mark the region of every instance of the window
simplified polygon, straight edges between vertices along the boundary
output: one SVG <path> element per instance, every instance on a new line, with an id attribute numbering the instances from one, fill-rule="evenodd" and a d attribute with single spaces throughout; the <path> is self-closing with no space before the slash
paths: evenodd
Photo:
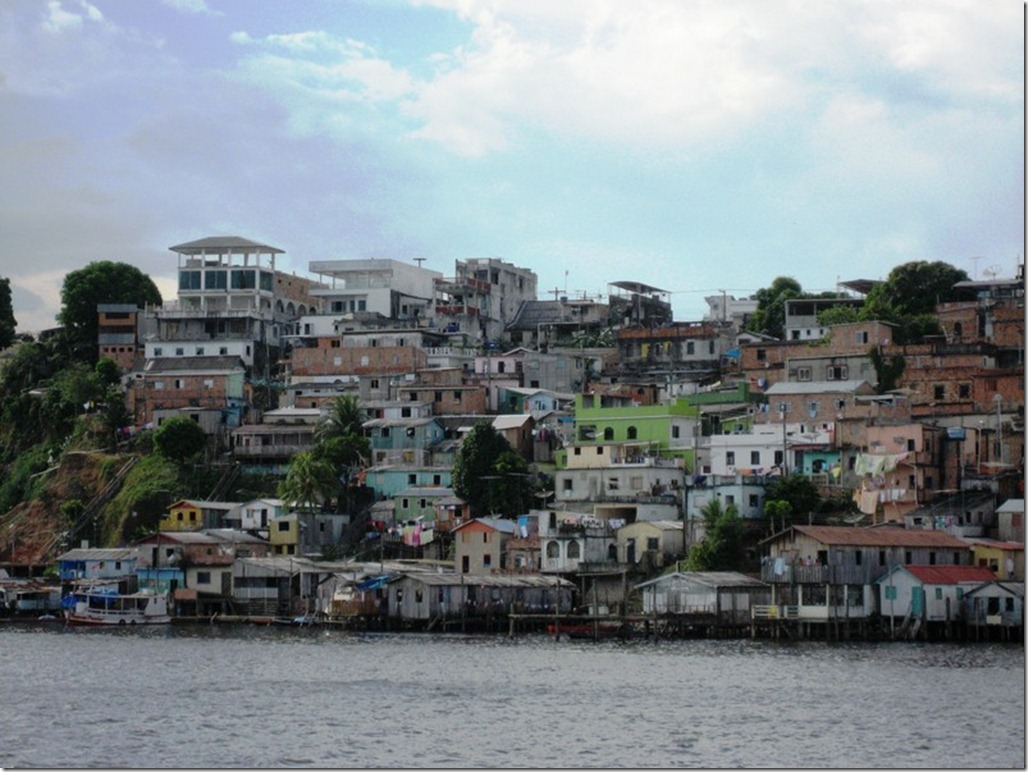
<path id="1" fill-rule="evenodd" d="M 797 367 L 797 381 L 812 381 L 812 371 L 810 367 L 805 366 L 803 367 Z"/>
<path id="2" fill-rule="evenodd" d="M 201 271 L 180 271 L 179 276 L 179 290 L 197 290 L 201 289 Z"/>
<path id="3" fill-rule="evenodd" d="M 686 355 L 693 355 L 695 352 L 695 343 L 692 341 L 688 341 L 686 344 Z"/>
<path id="4" fill-rule="evenodd" d="M 453 398 L 455 403 L 460 403 L 462 400 L 462 392 L 460 391 L 454 391 L 453 394 Z"/>
<path id="5" fill-rule="evenodd" d="M 205 285 L 205 289 L 210 290 L 225 290 L 227 287 L 227 272 L 223 270 L 206 271 L 204 279 Z"/>
<path id="6" fill-rule="evenodd" d="M 756 359 L 759 361 L 765 361 L 767 357 L 766 356 L 766 349 L 757 349 L 755 355 Z"/>
<path id="7" fill-rule="evenodd" d="M 736 462 L 735 461 L 735 451 L 726 451 L 726 464 L 729 466 L 734 466 Z"/>
<path id="8" fill-rule="evenodd" d="M 761 461 L 760 460 L 760 451 L 755 450 L 750 452 L 750 463 L 753 465 L 760 465 Z"/>
<path id="9" fill-rule="evenodd" d="M 647 537 L 647 550 L 651 551 L 655 551 L 659 550 L 659 537 Z"/>
<path id="10" fill-rule="evenodd" d="M 409 507 L 409 499 L 405 498 L 404 497 L 401 501 L 401 508 L 404 509 L 408 509 Z"/>
<path id="11" fill-rule="evenodd" d="M 935 590 L 935 598 L 940 601 L 943 597 L 943 589 L 940 587 L 936 587 Z"/>
<path id="12" fill-rule="evenodd" d="M 376 379 L 371 379 L 370 384 L 370 388 L 373 389 L 378 389 L 379 387 L 379 379 L 375 378 Z"/>
<path id="13" fill-rule="evenodd" d="M 567 559 L 579 559 L 581 556 L 581 546 L 578 541 L 569 541 L 567 549 Z"/>
<path id="14" fill-rule="evenodd" d="M 883 549 L 878 552 L 878 563 L 879 567 L 884 567 L 886 564 L 886 553 Z"/>
<path id="15" fill-rule="evenodd" d="M 944 385 L 940 384 L 936 384 L 933 388 L 933 396 L 935 400 L 943 400 L 945 397 L 945 389 Z"/>
<path id="16" fill-rule="evenodd" d="M 256 289 L 256 279 L 255 272 L 252 270 L 235 269 L 231 271 L 231 289 Z"/>
<path id="17" fill-rule="evenodd" d="M 207 571 L 197 571 L 196 578 L 197 584 L 208 585 L 211 583 L 211 572 Z"/>
<path id="18" fill-rule="evenodd" d="M 748 503 L 751 508 L 759 508 L 759 494 L 749 494 Z"/>
<path id="19" fill-rule="evenodd" d="M 614 439 L 614 431 L 612 427 L 605 427 L 603 434 L 603 438 L 606 442 Z"/>
<path id="20" fill-rule="evenodd" d="M 869 334 L 867 330 L 863 331 L 859 331 L 855 332 L 854 339 L 855 337 L 855 343 L 860 344 L 865 344 L 869 342 Z"/>
<path id="21" fill-rule="evenodd" d="M 895 600 L 897 597 L 897 587 L 889 585 L 884 588 L 885 590 L 885 598 L 888 600 Z"/>
<path id="22" fill-rule="evenodd" d="M 627 430 L 627 439 L 632 440 L 637 439 L 637 428 L 634 426 L 629 426 Z"/>
<path id="23" fill-rule="evenodd" d="M 488 533 L 483 531 L 482 535 L 482 539 L 483 543 L 488 543 Z"/>
<path id="24" fill-rule="evenodd" d="M 970 384 L 963 383 L 958 385 L 958 390 L 959 398 L 964 399 L 970 398 L 971 394 L 971 389 Z"/>
<path id="25" fill-rule="evenodd" d="M 163 348 L 161 347 L 155 347 L 153 351 L 154 351 L 154 356 L 157 357 L 163 356 Z"/>
<path id="26" fill-rule="evenodd" d="M 960 554 L 958 551 L 954 551 L 953 554 L 953 565 L 960 565 Z"/>
<path id="27" fill-rule="evenodd" d="M 912 552 L 908 549 L 904 554 L 904 563 L 908 565 L 912 563 Z"/>
<path id="28" fill-rule="evenodd" d="M 290 522 L 285 520 L 277 522 L 277 530 L 280 532 L 288 532 L 290 528 Z"/>
<path id="29" fill-rule="evenodd" d="M 483 556 L 483 567 L 487 568 L 491 567 L 492 561 L 492 557 L 490 553 L 485 553 Z"/>
<path id="30" fill-rule="evenodd" d="M 671 435 L 673 439 L 678 439 L 680 436 L 680 427 L 676 425 L 671 427 Z"/>
<path id="31" fill-rule="evenodd" d="M 562 482 L 562 487 L 563 491 L 567 492 L 571 492 L 573 489 L 573 480 L 569 478 L 564 478 Z"/>
<path id="32" fill-rule="evenodd" d="M 417 477 L 416 473 L 408 473 L 407 479 L 408 485 L 416 485 Z"/>
<path id="33" fill-rule="evenodd" d="M 933 551 L 929 553 L 929 565 L 936 565 L 936 553 Z"/>
<path id="34" fill-rule="evenodd" d="M 826 379 L 830 381 L 846 380 L 848 377 L 848 366 L 844 365 L 832 365 L 827 368 Z"/>
<path id="35" fill-rule="evenodd" d="M 863 551 L 858 549 L 857 551 L 856 549 L 854 554 L 855 560 L 855 565 L 859 566 L 862 565 L 863 557 Z"/>

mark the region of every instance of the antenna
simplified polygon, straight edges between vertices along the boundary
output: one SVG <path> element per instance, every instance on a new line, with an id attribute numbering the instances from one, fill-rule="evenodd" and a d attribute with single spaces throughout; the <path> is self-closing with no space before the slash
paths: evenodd
<path id="1" fill-rule="evenodd" d="M 417 263 L 420 269 L 421 265 L 427 258 L 421 257 L 415 257 L 417 258 L 413 258 L 413 261 Z"/>
<path id="2" fill-rule="evenodd" d="M 990 279 L 995 278 L 1002 270 L 1000 266 L 995 264 L 990 266 L 982 271 L 983 275 Z"/>

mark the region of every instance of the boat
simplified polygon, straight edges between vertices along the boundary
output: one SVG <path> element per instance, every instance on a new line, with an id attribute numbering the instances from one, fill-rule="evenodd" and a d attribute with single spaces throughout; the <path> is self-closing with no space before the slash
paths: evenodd
<path id="1" fill-rule="evenodd" d="M 149 624 L 168 624 L 171 620 L 168 610 L 168 595 L 149 592 L 139 592 L 128 594 L 121 594 L 115 586 L 91 586 L 75 590 L 61 601 L 67 623 L 74 625 L 115 625 L 119 626 Z"/>
<path id="2" fill-rule="evenodd" d="M 547 633 L 551 635 L 565 635 L 570 638 L 583 638 L 587 639 L 617 637 L 622 631 L 622 625 L 618 622 L 590 622 L 574 623 L 564 622 L 558 625 L 552 624 L 547 625 Z"/>

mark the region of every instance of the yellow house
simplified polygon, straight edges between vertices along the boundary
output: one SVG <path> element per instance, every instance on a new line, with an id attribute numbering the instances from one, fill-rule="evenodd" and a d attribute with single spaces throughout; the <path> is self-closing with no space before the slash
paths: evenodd
<path id="1" fill-rule="evenodd" d="M 203 526 L 202 509 L 200 503 L 189 500 L 180 500 L 169 506 L 168 513 L 160 519 L 159 530 L 163 532 L 192 531 L 200 530 Z"/>
<path id="2" fill-rule="evenodd" d="M 964 540 L 972 543 L 973 565 L 991 568 L 999 581 L 1012 581 L 1023 582 L 1025 578 L 1025 570 L 1024 547 L 1022 543 L 1000 541 L 986 538 L 967 538 Z"/>
<path id="3" fill-rule="evenodd" d="M 271 520 L 269 524 L 269 541 L 272 546 L 272 552 L 276 555 L 294 555 L 299 554 L 300 536 L 300 527 L 299 518 L 295 512 Z"/>

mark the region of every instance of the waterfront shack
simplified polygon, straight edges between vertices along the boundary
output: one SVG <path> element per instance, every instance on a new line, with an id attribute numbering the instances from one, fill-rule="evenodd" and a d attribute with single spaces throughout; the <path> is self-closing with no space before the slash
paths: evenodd
<path id="1" fill-rule="evenodd" d="M 965 594 L 982 584 L 995 581 L 995 573 L 987 567 L 971 566 L 906 565 L 894 567 L 876 581 L 880 591 L 879 609 L 883 617 L 889 619 L 893 630 L 898 623 L 903 631 L 909 630 L 911 636 L 916 635 L 919 628 L 928 624 L 940 622 L 950 624 L 962 619 Z"/>
<path id="2" fill-rule="evenodd" d="M 767 583 L 741 573 L 728 571 L 691 571 L 670 573 L 636 585 L 635 589 L 642 593 L 642 612 L 647 615 L 676 615 L 700 618 L 712 626 L 726 629 L 750 624 L 752 607 L 770 603 L 771 588 Z"/>
<path id="3" fill-rule="evenodd" d="M 971 634 L 977 639 L 983 638 L 991 641 L 997 634 L 1002 640 L 1023 639 L 1024 623 L 1024 596 L 1025 586 L 1023 582 L 1010 582 L 992 581 L 973 588 L 964 594 L 963 603 L 964 618 Z"/>
<path id="4" fill-rule="evenodd" d="M 479 625 L 490 620 L 498 621 L 508 614 L 567 614 L 572 610 L 574 582 L 557 577 L 527 574 L 470 574 L 441 572 L 437 573 L 405 573 L 392 579 L 388 585 L 387 616 L 392 619 L 431 627 L 440 622 L 447 624 L 471 620 Z"/>

